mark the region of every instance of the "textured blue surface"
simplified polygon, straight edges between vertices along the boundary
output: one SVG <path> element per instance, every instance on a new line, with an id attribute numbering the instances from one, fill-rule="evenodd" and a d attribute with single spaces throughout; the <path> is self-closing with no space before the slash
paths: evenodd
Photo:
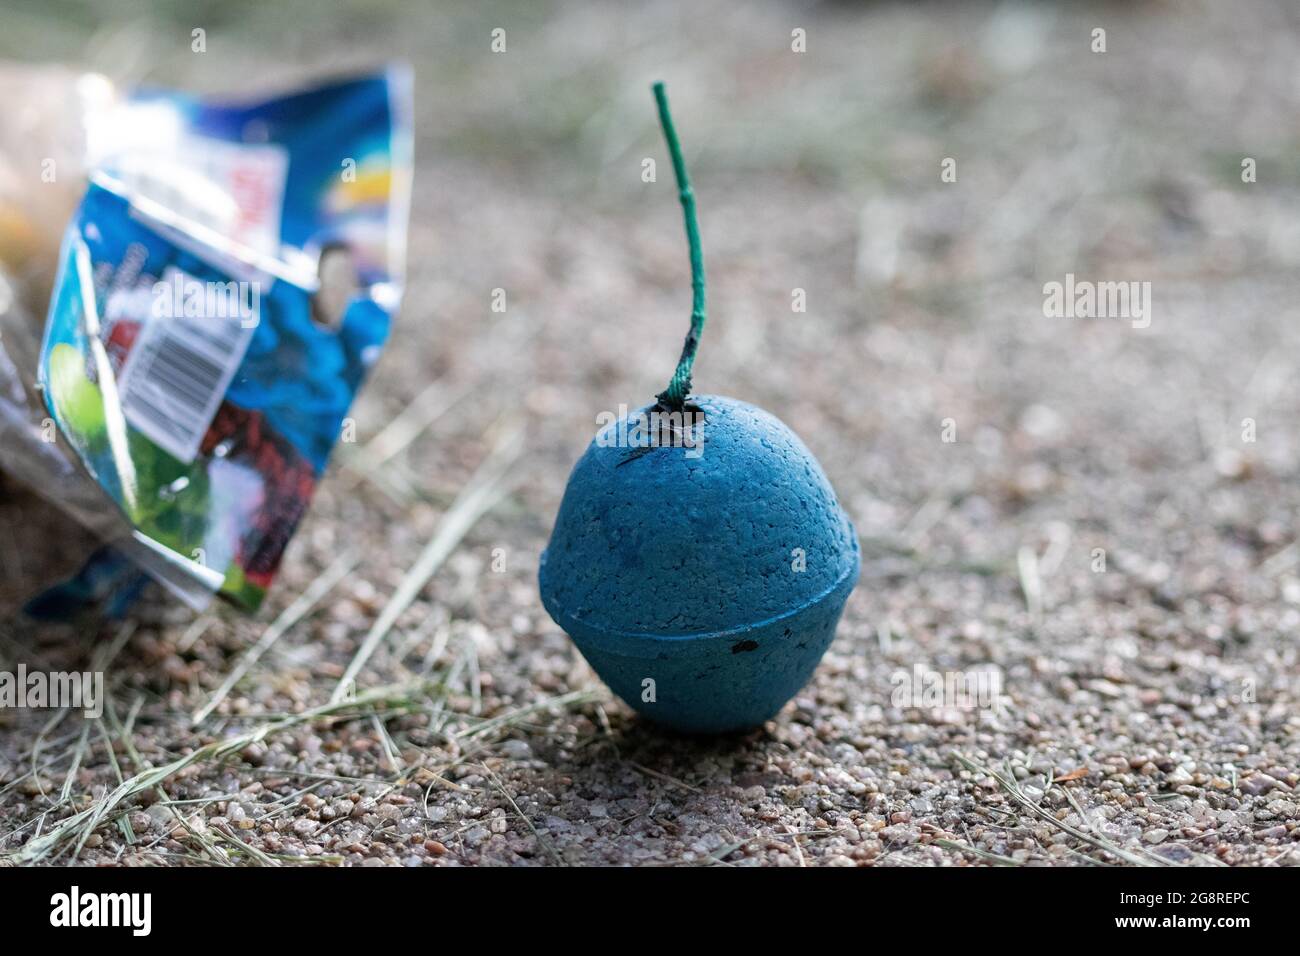
<path id="1" fill-rule="evenodd" d="M 844 604 L 857 579 L 861 559 L 855 532 L 816 460 L 789 428 L 762 409 L 728 398 L 704 395 L 693 400 L 705 415 L 702 447 L 629 448 L 610 439 L 627 427 L 623 422 L 602 429 L 573 470 L 539 574 L 543 604 L 613 691 L 645 716 L 674 728 L 699 732 L 719 732 L 756 726 L 772 716 L 806 683 L 832 639 Z M 653 681 L 655 701 L 643 700 L 647 680 Z"/>

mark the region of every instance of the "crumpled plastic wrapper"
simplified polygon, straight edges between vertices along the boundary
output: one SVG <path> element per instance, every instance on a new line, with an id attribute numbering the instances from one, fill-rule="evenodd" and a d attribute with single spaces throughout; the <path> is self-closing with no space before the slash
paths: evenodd
<path id="1" fill-rule="evenodd" d="M 218 594 L 249 612 L 258 608 L 325 469 L 353 399 L 384 343 L 401 296 L 411 175 L 410 76 L 402 64 L 246 100 L 214 99 L 154 88 L 120 91 L 106 77 L 54 67 L 0 66 L 0 328 L 0 471 L 33 489 L 109 545 L 90 556 L 81 572 L 27 604 L 57 614 L 89 605 L 81 590 L 98 599 L 100 582 L 139 580 L 141 570 L 196 609 Z"/>

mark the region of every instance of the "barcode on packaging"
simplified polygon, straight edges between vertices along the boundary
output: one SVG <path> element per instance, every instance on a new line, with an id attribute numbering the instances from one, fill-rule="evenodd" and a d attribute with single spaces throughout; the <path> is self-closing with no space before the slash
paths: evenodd
<path id="1" fill-rule="evenodd" d="M 171 267 L 162 280 L 174 289 L 204 288 L 201 298 L 176 296 L 186 307 L 148 316 L 127 357 L 119 381 L 120 400 L 126 422 L 184 464 L 192 462 L 247 349 L 256 323 L 248 320 L 249 310 L 244 300 L 248 283 L 203 283 Z"/>

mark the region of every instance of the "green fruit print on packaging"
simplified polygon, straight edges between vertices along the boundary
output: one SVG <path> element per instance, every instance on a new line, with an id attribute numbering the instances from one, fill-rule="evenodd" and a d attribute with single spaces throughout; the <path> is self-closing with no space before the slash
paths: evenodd
<path id="1" fill-rule="evenodd" d="M 67 343 L 58 343 L 50 351 L 48 389 L 56 412 L 66 429 L 90 447 L 100 447 L 106 440 L 106 422 L 103 398 L 98 385 L 87 376 L 85 359 L 78 349 Z"/>

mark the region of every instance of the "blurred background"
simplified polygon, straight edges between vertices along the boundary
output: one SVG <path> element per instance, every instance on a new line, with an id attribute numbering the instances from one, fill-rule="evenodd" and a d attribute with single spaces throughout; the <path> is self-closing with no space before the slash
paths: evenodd
<path id="1" fill-rule="evenodd" d="M 603 411 L 647 401 L 668 382 L 689 318 L 689 272 L 679 210 L 649 86 L 666 80 L 698 199 L 711 298 L 695 388 L 756 402 L 791 424 L 821 461 L 864 540 L 864 571 L 836 643 L 814 682 L 774 728 L 737 749 L 658 738 L 605 695 L 514 731 L 514 756 L 494 765 L 532 822 L 501 831 L 473 822 L 509 808 L 480 772 L 420 834 L 461 861 L 518 862 L 555 852 L 568 862 L 712 861 L 751 863 L 1071 860 L 1052 833 L 998 829 L 983 808 L 999 787 L 953 763 L 957 750 L 1044 783 L 1038 797 L 1073 812 L 1052 777 L 1081 767 L 1111 839 L 1236 862 L 1295 861 L 1296 729 L 1300 387 L 1291 368 L 1300 348 L 1300 8 L 1279 2 L 1003 3 L 642 3 L 110 3 L 4 0 L 0 57 L 103 71 L 118 82 L 254 95 L 399 57 L 416 75 L 416 175 L 406 298 L 388 350 L 356 409 L 360 446 L 341 449 L 258 620 L 147 601 L 114 664 L 119 695 L 140 703 L 154 754 L 175 753 L 224 730 L 187 721 L 267 624 L 350 544 L 365 560 L 225 698 L 214 719 L 319 703 L 447 509 L 511 420 L 527 425 L 520 487 L 478 524 L 398 623 L 402 638 L 373 656 L 363 684 L 462 660 L 443 710 L 469 722 L 592 685 L 591 675 L 536 600 L 534 572 L 569 470 Z M 75 528 L 10 484 L 0 484 L 0 600 L 10 608 L 79 556 Z M 1015 715 L 994 724 L 892 706 L 890 674 L 918 663 L 943 671 L 992 662 L 1004 672 Z M 395 730 L 354 751 L 371 726 L 321 731 L 305 756 L 290 743 L 277 760 L 343 776 L 392 779 L 388 745 L 455 754 Z M 1044 285 L 1070 274 L 1086 280 L 1151 282 L 1152 323 L 1043 316 Z M 353 846 L 278 836 L 293 853 L 403 861 L 413 845 L 395 826 Z M 3 648 L 80 661 L 93 637 L 10 620 Z M 374 470 L 366 443 L 401 416 L 419 431 Z M 17 767 L 30 746 L 29 717 L 10 718 L 0 750 Z M 211 770 L 223 788 L 247 784 L 243 771 Z M 658 183 L 641 181 L 643 158 L 659 161 Z M 489 569 L 496 547 L 509 557 L 504 575 Z M 193 29 L 206 30 L 206 53 L 191 52 Z M 956 182 L 941 181 L 943 160 L 955 159 Z"/>

